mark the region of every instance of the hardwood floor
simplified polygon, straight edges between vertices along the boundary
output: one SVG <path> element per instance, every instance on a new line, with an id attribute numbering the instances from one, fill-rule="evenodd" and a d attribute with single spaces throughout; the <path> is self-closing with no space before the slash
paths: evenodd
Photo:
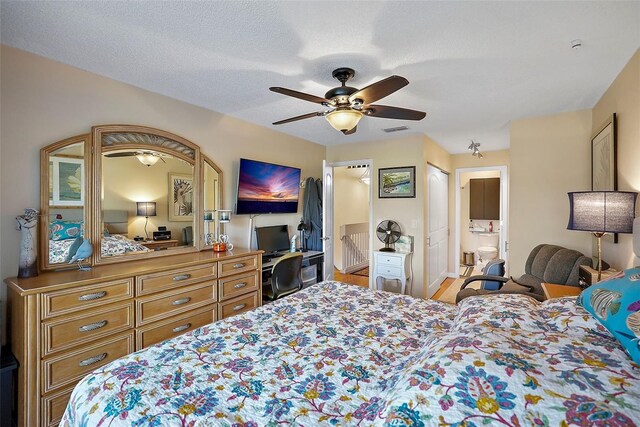
<path id="1" fill-rule="evenodd" d="M 444 282 L 440 285 L 440 287 L 436 293 L 430 298 L 433 300 L 438 300 L 438 299 L 445 291 L 455 280 L 454 278 L 446 278 Z"/>
<path id="2" fill-rule="evenodd" d="M 334 268 L 334 279 L 341 282 L 353 284 L 364 287 L 368 288 L 369 284 L 369 277 L 350 274 L 343 274 L 338 270 Z"/>

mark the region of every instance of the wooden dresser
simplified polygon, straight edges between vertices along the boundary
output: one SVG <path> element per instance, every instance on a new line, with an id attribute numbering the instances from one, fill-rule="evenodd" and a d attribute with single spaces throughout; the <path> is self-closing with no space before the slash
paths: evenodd
<path id="1" fill-rule="evenodd" d="M 73 388 L 80 379 L 98 367 L 130 353 L 212 322 L 255 308 L 261 304 L 261 252 L 235 249 L 233 252 L 219 253 L 208 251 L 95 267 L 90 271 L 47 272 L 30 279 L 6 279 L 9 291 L 10 339 L 13 353 L 19 361 L 18 380 L 18 426 L 54 426 L 59 423 Z"/>

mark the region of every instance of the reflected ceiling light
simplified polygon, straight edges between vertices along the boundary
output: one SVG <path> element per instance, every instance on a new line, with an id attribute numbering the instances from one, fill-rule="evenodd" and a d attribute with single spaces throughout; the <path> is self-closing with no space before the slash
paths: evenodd
<path id="1" fill-rule="evenodd" d="M 363 116 L 362 112 L 348 108 L 343 109 L 339 108 L 325 115 L 327 120 L 331 125 L 335 129 L 344 133 L 349 131 L 356 127 L 358 123 Z"/>
<path id="2" fill-rule="evenodd" d="M 472 151 L 472 156 L 476 156 L 481 159 L 483 156 L 480 151 L 479 149 L 480 143 L 476 143 L 475 141 L 471 140 L 471 143 L 468 148 L 469 151 Z"/>
<path id="3" fill-rule="evenodd" d="M 151 166 L 157 163 L 160 158 L 159 156 L 154 153 L 148 152 L 142 152 L 137 154 L 136 153 L 136 157 L 143 165 L 150 166 Z"/>

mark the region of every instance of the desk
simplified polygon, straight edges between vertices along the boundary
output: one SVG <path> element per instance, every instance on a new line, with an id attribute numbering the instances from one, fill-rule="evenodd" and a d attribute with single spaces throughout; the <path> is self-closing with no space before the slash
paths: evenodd
<path id="1" fill-rule="evenodd" d="M 152 250 L 160 250 L 178 246 L 179 241 L 177 240 L 146 240 L 139 243 Z"/>
<path id="2" fill-rule="evenodd" d="M 320 251 L 308 251 L 302 253 L 303 257 L 302 268 L 303 289 L 323 280 L 323 273 L 324 253 Z M 275 263 L 281 257 L 268 259 L 269 258 L 263 258 L 262 271 L 262 284 L 264 285 L 270 282 L 272 268 Z"/>

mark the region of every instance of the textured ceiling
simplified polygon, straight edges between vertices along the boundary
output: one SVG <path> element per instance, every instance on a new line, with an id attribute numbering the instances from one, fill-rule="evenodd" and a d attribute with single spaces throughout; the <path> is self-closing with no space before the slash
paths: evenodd
<path id="1" fill-rule="evenodd" d="M 426 132 L 451 153 L 465 152 L 471 138 L 481 143 L 481 151 L 508 148 L 510 120 L 592 107 L 640 45 L 640 2 L 411 2 L 389 1 L 376 2 L 246 1 L 182 2 L 1 2 L 1 39 L 2 43 L 267 127 L 277 120 L 321 110 L 318 105 L 270 92 L 267 87 L 280 86 L 321 96 L 338 83 L 330 77 L 334 68 L 348 66 L 357 71 L 350 85 L 359 88 L 396 73 L 407 78 L 411 84 L 377 103 L 427 111 L 427 118 L 419 122 L 403 121 L 364 117 L 354 135 L 346 136 L 332 129 L 325 119 L 318 117 L 276 127 L 280 131 L 325 145 L 376 140 Z M 387 135 L 381 129 L 405 125 L 411 130 Z M 582 50 L 570 49 L 572 39 L 583 39 Z"/>

